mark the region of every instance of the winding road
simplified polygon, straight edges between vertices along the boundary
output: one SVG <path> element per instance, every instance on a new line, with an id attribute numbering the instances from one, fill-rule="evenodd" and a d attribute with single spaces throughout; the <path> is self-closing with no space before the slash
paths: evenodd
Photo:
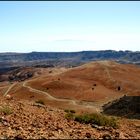
<path id="1" fill-rule="evenodd" d="M 100 109 L 93 105 L 84 105 L 78 104 L 78 101 L 70 99 L 61 99 L 63 98 L 59 99 L 61 98 L 56 98 L 48 93 L 49 92 L 40 91 L 42 90 L 35 89 L 27 85 L 27 83 L 30 81 L 34 81 L 32 80 L 27 80 L 29 81 L 25 81 L 23 84 L 23 87 L 30 89 L 28 90 L 30 91 L 41 94 L 43 94 L 47 95 L 47 97 L 51 100 L 65 102 L 69 102 L 70 104 L 83 107 L 90 108 L 94 109 L 96 112 L 100 112 Z M 83 102 L 87 103 L 84 101 L 83 101 Z"/>
<path id="2" fill-rule="evenodd" d="M 10 90 L 14 87 L 16 83 L 13 83 L 11 86 L 10 85 L 6 91 L 3 96 L 6 96 Z"/>
<path id="3" fill-rule="evenodd" d="M 95 110 L 96 112 L 100 112 L 102 110 L 100 106 L 97 106 L 97 104 L 94 105 L 93 101 L 91 106 L 91 103 L 89 106 L 89 102 L 83 101 L 81 101 L 70 99 L 57 98 L 51 95 L 47 92 L 39 90 L 29 86 L 28 83 L 29 82 L 34 81 L 34 79 L 32 79 L 30 80 L 24 81 L 22 84 L 22 86 L 26 88 L 30 91 L 35 93 L 42 94 L 46 95 L 48 98 L 49 99 L 54 101 L 67 102 L 71 104 L 71 105 L 75 105 L 83 108 L 89 108 Z M 108 63 L 109 62 L 104 61 L 99 63 L 105 70 L 109 79 L 113 81 L 115 80 L 111 77 L 111 76 L 109 71 L 107 67 Z M 11 85 L 4 94 L 4 96 L 6 96 L 10 90 L 14 87 L 16 83 L 15 83 Z"/>

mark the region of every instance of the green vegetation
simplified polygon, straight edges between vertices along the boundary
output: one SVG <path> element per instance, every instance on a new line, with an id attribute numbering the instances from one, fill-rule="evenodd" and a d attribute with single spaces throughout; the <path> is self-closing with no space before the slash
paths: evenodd
<path id="1" fill-rule="evenodd" d="M 88 124 L 95 124 L 99 126 L 106 126 L 116 128 L 118 127 L 117 122 L 115 118 L 106 116 L 101 114 L 94 113 L 90 114 L 76 115 L 70 112 L 68 112 L 65 116 L 66 119 L 71 119 L 81 123 Z"/>
<path id="2" fill-rule="evenodd" d="M 104 115 L 100 114 L 92 113 L 94 114 L 89 114 L 79 115 L 75 116 L 75 121 L 77 121 L 81 123 L 90 124 L 95 124 L 101 126 L 109 126 L 115 128 L 117 128 L 117 124 L 116 119 L 112 117 L 108 117 Z"/>
<path id="3" fill-rule="evenodd" d="M 3 106 L 0 108 L 0 112 L 3 113 L 5 114 L 3 115 L 9 115 L 13 113 L 12 109 L 8 106 Z"/>
<path id="4" fill-rule="evenodd" d="M 66 113 L 65 118 L 69 120 L 72 119 L 72 121 L 75 117 L 74 113 L 76 113 L 75 110 L 64 109 L 66 110 L 64 110 L 67 114 Z"/>
<path id="5" fill-rule="evenodd" d="M 34 101 L 39 104 L 45 105 L 44 101 L 40 99 L 41 100 Z"/>
<path id="6" fill-rule="evenodd" d="M 68 112 L 65 116 L 66 119 L 70 120 L 74 120 L 75 116 L 74 114 L 69 112 L 69 114 Z"/>

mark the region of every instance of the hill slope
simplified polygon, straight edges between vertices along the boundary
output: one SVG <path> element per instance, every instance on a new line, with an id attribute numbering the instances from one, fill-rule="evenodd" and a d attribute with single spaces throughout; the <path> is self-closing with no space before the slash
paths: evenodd
<path id="1" fill-rule="evenodd" d="M 43 76 L 35 80 L 33 80 L 28 83 L 31 87 L 48 92 L 50 94 L 58 98 L 67 98 L 79 100 L 94 101 L 104 100 L 121 96 L 125 94 L 130 95 L 140 95 L 140 68 L 136 66 L 132 65 L 127 65 L 121 64 L 111 61 L 96 61 L 98 62 L 93 62 L 74 68 L 70 69 L 67 71 L 63 73 L 53 76 Z"/>
<path id="2" fill-rule="evenodd" d="M 60 108 L 66 109 L 69 108 L 82 111 L 97 112 L 102 111 L 102 106 L 106 103 L 110 102 L 121 97 L 125 95 L 130 96 L 140 96 L 140 69 L 137 65 L 124 64 L 120 64 L 113 61 L 97 61 L 82 65 L 78 67 L 66 69 L 67 68 L 47 68 L 39 69 L 40 74 L 33 77 L 28 80 L 17 82 L 9 83 L 1 85 L 0 90 L 1 96 L 9 94 L 13 97 L 19 100 L 25 99 L 30 101 L 34 101 L 39 99 L 43 100 L 45 104 Z"/>
<path id="3" fill-rule="evenodd" d="M 136 120 L 132 122 L 128 121 L 130 120 L 119 120 L 120 125 L 119 129 L 115 129 L 108 127 L 103 127 L 93 128 L 91 125 L 81 124 L 75 121 L 66 119 L 65 116 L 66 113 L 62 110 L 61 110 L 47 106 L 37 104 L 33 102 L 29 102 L 24 100 L 23 101 L 11 100 L 2 99 L 1 97 L 0 104 L 0 139 L 49 139 L 47 138 L 54 139 L 80 139 L 78 138 L 85 139 L 90 138 L 95 139 L 99 139 L 107 137 L 114 139 L 118 138 L 121 139 L 137 139 L 135 138 L 139 139 L 140 137 L 139 128 L 138 130 L 137 125 L 140 123 Z M 125 121 L 125 125 L 123 124 L 124 122 Z M 130 127 L 131 124 L 131 129 Z"/>

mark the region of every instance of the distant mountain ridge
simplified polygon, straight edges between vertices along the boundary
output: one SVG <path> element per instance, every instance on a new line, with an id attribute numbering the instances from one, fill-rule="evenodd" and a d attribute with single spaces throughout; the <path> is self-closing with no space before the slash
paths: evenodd
<path id="1" fill-rule="evenodd" d="M 104 50 L 102 51 L 90 51 L 72 52 L 40 52 L 22 53 L 0 53 L 0 65 L 4 67 L 4 68 L 7 67 L 26 66 L 38 66 L 45 65 L 64 66 L 75 66 L 88 62 L 98 60 L 113 60 L 121 63 L 125 63 L 136 64 L 140 65 L 140 52 L 138 51 L 134 52 L 130 51 L 120 51 L 108 50 Z"/>

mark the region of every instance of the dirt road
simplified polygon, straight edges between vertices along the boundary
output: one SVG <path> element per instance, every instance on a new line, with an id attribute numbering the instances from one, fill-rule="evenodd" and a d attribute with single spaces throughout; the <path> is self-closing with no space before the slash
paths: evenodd
<path id="1" fill-rule="evenodd" d="M 86 105 L 82 104 L 84 105 L 77 103 L 80 101 L 70 99 L 54 98 L 56 97 L 52 96 L 47 92 L 42 91 L 37 89 L 35 89 L 27 85 L 27 83 L 30 81 L 34 81 L 32 80 L 27 80 L 29 81 L 25 81 L 23 84 L 23 87 L 27 88 L 31 91 L 36 93 L 43 94 L 47 95 L 48 99 L 56 101 L 67 102 L 68 102 L 73 105 L 82 107 L 87 108 L 91 108 L 95 110 L 96 112 L 100 112 L 100 109 L 93 105 Z M 89 102 L 82 101 L 82 102 L 87 103 Z"/>
<path id="2" fill-rule="evenodd" d="M 8 88 L 4 94 L 3 96 L 6 96 L 11 89 L 17 84 L 15 83 L 12 84 L 12 85 L 8 87 Z"/>

